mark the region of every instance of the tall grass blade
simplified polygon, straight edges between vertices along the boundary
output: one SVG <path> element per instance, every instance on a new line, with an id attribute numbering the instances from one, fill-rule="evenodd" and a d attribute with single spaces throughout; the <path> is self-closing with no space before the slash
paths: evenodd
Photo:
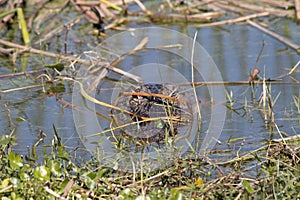
<path id="1" fill-rule="evenodd" d="M 17 12 L 20 25 L 21 26 L 22 34 L 23 39 L 26 46 L 29 46 L 30 44 L 30 40 L 29 33 L 28 33 L 26 21 L 25 22 L 23 11 L 21 8 L 17 8 Z"/>
<path id="2" fill-rule="evenodd" d="M 4 13 L 0 13 L 0 18 L 2 18 L 15 12 L 16 12 L 16 9 L 11 9 L 11 10 L 3 12 Z"/>

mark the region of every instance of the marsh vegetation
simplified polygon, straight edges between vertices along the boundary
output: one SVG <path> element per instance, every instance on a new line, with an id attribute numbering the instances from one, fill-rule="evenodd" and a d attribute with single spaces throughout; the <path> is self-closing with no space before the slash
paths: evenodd
<path id="1" fill-rule="evenodd" d="M 300 107 L 299 70 L 300 36 L 300 0 L 220 1 L 211 0 L 195 1 L 126 1 L 75 1 L 71 0 L 43 1 L 36 0 L 24 1 L 0 0 L 0 145 L 0 198 L 6 199 L 198 199 L 295 199 L 300 197 L 299 163 L 300 159 Z M 186 145 L 189 149 L 182 155 L 173 154 L 172 161 L 161 159 L 165 166 L 154 170 L 148 164 L 133 165 L 130 172 L 117 165 L 107 166 L 98 152 L 89 152 L 76 128 L 72 112 L 80 110 L 74 102 L 74 87 L 78 87 L 78 95 L 86 104 L 82 106 L 90 109 L 88 102 L 96 104 L 96 108 L 92 111 L 103 128 L 89 138 L 106 135 L 117 149 L 129 149 L 135 151 L 164 148 L 182 134 L 179 130 L 197 130 L 196 139 Z M 223 81 L 207 81 L 200 73 L 194 74 L 189 62 L 165 50 L 182 48 L 181 40 L 171 35 L 155 35 L 157 41 L 172 41 L 163 45 L 149 46 L 149 38 L 143 37 L 134 45 L 125 37 L 118 41 L 108 40 L 122 31 L 128 31 L 132 38 L 136 37 L 134 30 L 144 27 L 165 27 L 185 34 L 201 44 L 215 62 L 222 76 Z M 226 111 L 226 117 L 220 137 L 215 138 L 216 146 L 199 154 L 205 136 L 209 133 L 212 110 L 214 106 L 222 106 Z M 187 81 L 182 81 L 170 89 L 164 85 L 174 78 L 171 73 L 158 74 L 152 82 L 159 80 L 156 90 L 141 82 L 152 74 L 162 64 L 180 72 Z M 126 131 L 149 129 L 149 125 L 159 130 L 159 141 L 150 142 L 149 135 L 135 141 Z M 209 88 L 224 86 L 225 101 L 219 105 L 210 97 Z M 156 63 L 154 67 L 141 72 L 132 68 L 147 63 Z M 105 99 L 123 86 L 122 94 L 124 99 Z M 84 74 L 97 74 L 84 82 L 77 77 L 81 69 L 85 69 Z M 187 128 L 193 118 L 197 118 L 196 128 Z M 207 66 L 207 60 L 200 64 Z M 93 96 L 89 91 L 95 91 Z"/>

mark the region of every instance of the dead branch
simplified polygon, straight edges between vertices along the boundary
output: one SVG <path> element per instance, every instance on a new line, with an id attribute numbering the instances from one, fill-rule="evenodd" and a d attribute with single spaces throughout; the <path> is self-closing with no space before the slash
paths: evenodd
<path id="1" fill-rule="evenodd" d="M 278 7 L 279 8 L 285 9 L 286 10 L 294 6 L 292 2 L 285 1 L 271 0 L 259 0 L 262 2 L 269 5 Z"/>
<path id="2" fill-rule="evenodd" d="M 143 12 L 148 15 L 151 15 L 151 12 L 148 10 L 147 9 L 144 5 L 140 0 L 134 0 L 136 4 L 140 7 Z"/>
<path id="3" fill-rule="evenodd" d="M 263 40 L 262 46 L 259 53 L 254 66 L 254 69 L 251 75 L 249 76 L 248 81 L 249 83 L 256 79 L 257 76 L 260 72 L 259 68 L 257 68 L 257 65 L 261 56 L 265 45 L 264 41 Z"/>
<path id="4" fill-rule="evenodd" d="M 251 75 L 249 76 L 248 81 L 249 83 L 254 81 L 252 80 L 256 80 L 255 79 L 260 72 L 261 71 L 257 68 L 254 68 L 254 69 Z"/>
<path id="5" fill-rule="evenodd" d="M 216 2 L 214 3 L 213 4 L 213 5 L 221 9 L 222 10 L 230 11 L 231 12 L 241 14 L 245 12 L 246 10 L 247 9 L 237 7 L 235 6 L 230 5 L 220 2 Z"/>
<path id="6" fill-rule="evenodd" d="M 86 6 L 90 7 L 95 6 L 100 6 L 101 4 L 101 2 L 99 1 L 84 1 L 78 0 L 80 1 L 76 1 L 76 5 L 81 6 Z"/>
<path id="7" fill-rule="evenodd" d="M 277 78 L 277 79 L 281 79 L 282 78 L 290 75 L 295 72 L 295 71 L 298 67 L 300 64 L 300 59 L 295 66 L 294 64 L 294 67 L 286 74 L 282 75 L 278 77 Z"/>
<path id="8" fill-rule="evenodd" d="M 300 22 L 300 0 L 294 0 L 295 4 L 295 8 L 296 16 L 297 21 Z"/>
<path id="9" fill-rule="evenodd" d="M 134 3 L 134 0 L 111 0 L 109 1 L 116 5 L 123 5 L 123 2 L 126 2 L 126 4 L 130 4 Z"/>
<path id="10" fill-rule="evenodd" d="M 57 95 L 55 95 L 56 100 L 60 102 L 63 106 L 73 108 L 71 109 L 78 110 L 78 108 L 70 102 L 69 102 L 62 98 Z"/>
<path id="11" fill-rule="evenodd" d="M 144 49 L 144 47 L 148 42 L 148 38 L 146 37 L 144 38 L 140 41 L 140 42 L 135 48 L 128 52 L 124 54 L 115 60 L 110 64 L 115 65 L 117 65 L 121 61 L 127 57 L 127 56 L 135 54 L 136 52 Z"/>
<path id="12" fill-rule="evenodd" d="M 289 136 L 284 138 L 274 139 L 272 139 L 272 142 L 280 142 L 278 143 L 285 141 L 283 142 L 292 141 L 300 140 L 300 135 L 299 134 L 297 135 Z"/>
<path id="13" fill-rule="evenodd" d="M 6 23 L 11 22 L 13 21 L 13 17 L 14 17 L 16 13 L 14 11 L 14 13 L 6 15 L 6 16 L 1 19 L 0 24 L 0 31 L 5 24 Z M 15 8 L 20 7 L 21 3 L 23 2 L 19 1 L 21 2 L 20 4 L 19 2 L 16 6 L 13 0 L 12 0 L 8 1 L 8 2 L 6 6 L 5 11 L 9 11 L 14 9 Z"/>
<path id="14" fill-rule="evenodd" d="M 252 26 L 264 32 L 269 35 L 285 44 L 290 47 L 294 49 L 299 53 L 300 53 L 300 47 L 299 45 L 294 43 L 288 39 L 274 32 L 269 30 L 262 26 L 258 23 L 256 23 L 250 20 L 247 20 L 247 23 Z"/>
<path id="15" fill-rule="evenodd" d="M 153 97 L 157 97 L 165 99 L 169 99 L 169 100 L 183 103 L 187 103 L 187 100 L 179 99 L 174 97 L 161 94 L 152 93 L 136 92 L 122 92 L 122 95 L 127 96 L 138 96 Z"/>
<path id="16" fill-rule="evenodd" d="M 36 6 L 35 4 L 36 8 L 30 16 L 27 23 L 29 31 L 30 29 L 31 31 L 33 24 L 34 18 L 36 18 L 36 15 L 37 17 L 39 11 L 48 3 L 48 1 L 44 1 L 42 2 L 37 5 Z"/>
<path id="17" fill-rule="evenodd" d="M 104 14 L 104 15 L 109 17 L 110 18 L 115 19 L 113 20 L 117 19 L 117 16 L 107 8 L 108 7 L 103 4 L 100 4 L 100 9 Z"/>
<path id="18" fill-rule="evenodd" d="M 261 6 L 249 4 L 235 1 L 231 0 L 227 0 L 228 4 L 231 4 L 237 6 L 241 8 L 247 9 L 249 11 L 264 12 L 269 12 L 271 14 L 282 17 L 293 17 L 294 15 L 294 13 L 292 11 L 279 9 L 273 8 L 266 8 Z"/>
<path id="19" fill-rule="evenodd" d="M 170 0 L 164 0 L 166 1 L 168 5 L 171 10 L 174 10 L 174 7 Z"/>
<path id="20" fill-rule="evenodd" d="M 195 27 L 207 27 L 223 25 L 227 25 L 236 23 L 246 21 L 250 19 L 258 18 L 259 17 L 267 16 L 270 14 L 267 12 L 263 12 L 261 13 L 253 14 L 241 17 L 235 18 L 236 19 L 225 20 L 217 22 L 210 23 L 204 24 L 195 25 Z"/>
<path id="21" fill-rule="evenodd" d="M 83 13 L 87 20 L 88 20 L 92 23 L 94 24 L 98 24 L 100 20 L 96 14 L 90 9 L 90 6 L 86 6 L 85 4 L 79 4 L 73 0 L 71 0 L 71 2 L 79 12 Z M 97 5 L 99 5 L 99 1 L 98 3 Z M 95 8 L 96 6 L 96 5 L 94 6 Z"/>
<path id="22" fill-rule="evenodd" d="M 64 60 L 70 61 L 71 62 L 75 62 L 88 64 L 91 63 L 87 60 L 84 60 L 76 57 L 66 56 L 54 53 L 48 52 L 47 52 L 29 47 L 13 43 L 0 39 L 0 44 L 11 47 L 15 48 L 20 49 L 24 52 L 27 52 L 39 54 L 51 57 L 58 58 Z M 137 82 L 142 82 L 142 79 L 139 77 L 135 75 L 129 73 L 113 66 L 109 63 L 105 62 L 99 62 L 98 65 L 101 66 L 105 67 L 110 70 L 122 75 L 126 76 L 136 81 Z"/>
<path id="23" fill-rule="evenodd" d="M 14 73 L 6 74 L 2 74 L 0 75 L 0 79 L 5 78 L 10 78 L 18 76 L 25 76 L 23 75 L 28 76 L 26 75 L 41 73 L 46 72 L 47 69 L 43 68 L 43 69 L 34 70 L 25 72 Z"/>
<path id="24" fill-rule="evenodd" d="M 197 8 L 205 5 L 208 4 L 218 1 L 216 0 L 209 0 L 205 1 L 202 1 L 194 4 L 190 6 L 184 7 L 179 7 L 174 10 L 181 11 L 186 11 L 193 8 Z"/>
<path id="25" fill-rule="evenodd" d="M 57 25 L 58 22 L 56 21 L 51 22 L 51 24 L 43 34 L 40 34 L 40 37 L 33 43 L 35 44 L 39 44 L 45 41 L 64 30 L 65 27 L 71 27 L 75 24 L 78 23 L 83 16 L 78 16 L 80 17 L 75 18 L 64 24 Z"/>
<path id="26" fill-rule="evenodd" d="M 54 53 L 44 51 L 25 46 L 10 42 L 0 39 L 0 44 L 10 47 L 19 49 L 23 51 L 24 52 L 28 52 L 32 53 L 39 54 L 51 57 L 59 58 L 70 61 L 75 61 L 79 59 L 73 57 L 69 57 L 61 55 Z"/>
<path id="27" fill-rule="evenodd" d="M 173 14 L 154 14 L 150 16 L 150 20 L 153 22 L 176 22 L 183 22 L 188 23 L 188 22 L 192 23 L 207 22 L 212 20 L 213 19 L 218 18 L 222 16 L 222 13 L 220 12 L 207 12 L 209 13 L 204 13 L 191 15 Z"/>
<path id="28" fill-rule="evenodd" d="M 13 53 L 14 51 L 14 49 L 7 49 L 0 47 L 0 53 L 7 54 L 8 54 L 8 55 Z"/>

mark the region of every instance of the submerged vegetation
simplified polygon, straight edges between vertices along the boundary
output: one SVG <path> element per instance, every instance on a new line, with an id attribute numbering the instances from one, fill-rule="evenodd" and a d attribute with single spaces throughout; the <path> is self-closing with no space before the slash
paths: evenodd
<path id="1" fill-rule="evenodd" d="M 5 125 L 0 133 L 0 199 L 173 199 L 300 199 L 300 138 L 299 134 L 300 108 L 300 95 L 299 90 L 291 96 L 283 96 L 284 92 L 273 90 L 278 85 L 299 85 L 299 71 L 300 59 L 292 66 L 287 66 L 288 72 L 269 79 L 265 72 L 257 66 L 264 48 L 264 42 L 248 80 L 216 82 L 200 82 L 184 83 L 193 86 L 194 94 L 190 94 L 197 103 L 197 112 L 200 108 L 196 93 L 196 87 L 223 85 L 227 86 L 225 105 L 229 116 L 234 115 L 250 123 L 259 118 L 263 125 L 259 127 L 270 134 L 262 142 L 252 141 L 244 135 L 240 137 L 235 136 L 222 141 L 218 140 L 216 146 L 210 151 L 201 156 L 193 146 L 182 156 L 175 157 L 171 164 L 166 167 L 153 170 L 142 163 L 140 169 L 133 168 L 132 172 L 123 171 L 119 166 L 106 166 L 98 152 L 89 152 L 79 144 L 75 142 L 68 146 L 64 140 L 64 129 L 58 129 L 56 123 L 46 134 L 41 126 L 37 132 L 23 112 L 16 117 L 11 104 L 18 106 L 23 99 L 13 103 L 8 99 L 19 92 L 26 91 L 24 96 L 28 99 L 54 99 L 64 112 L 79 109 L 72 104 L 70 94 L 74 85 L 78 83 L 82 99 L 110 109 L 108 114 L 98 113 L 96 114 L 115 125 L 105 128 L 104 133 L 113 133 L 117 129 L 124 130 L 151 124 L 162 131 L 162 142 L 169 142 L 189 114 L 177 102 L 186 103 L 174 90 L 159 92 L 146 92 L 137 87 L 132 91 L 124 91 L 131 101 L 143 101 L 161 111 L 158 120 L 142 108 L 136 111 L 133 106 L 128 110 L 121 107 L 119 102 L 112 104 L 102 102 L 89 94 L 89 90 L 97 90 L 97 86 L 101 80 L 115 81 L 106 75 L 112 72 L 124 76 L 136 83 L 142 81 L 139 77 L 117 67 L 126 58 L 147 50 L 148 37 L 143 39 L 132 49 L 112 61 L 107 58 L 99 58 L 97 52 L 90 50 L 86 40 L 92 40 L 92 46 L 119 31 L 132 30 L 136 27 L 152 24 L 158 25 L 187 25 L 198 28 L 245 23 L 269 35 L 290 48 L 297 54 L 300 50 L 300 46 L 286 37 L 274 32 L 266 26 L 269 20 L 284 18 L 300 22 L 300 0 L 280 1 L 267 0 L 259 1 L 172 1 L 168 0 L 156 2 L 152 1 L 108 1 L 104 0 L 96 1 L 15 1 L 0 1 L 0 63 L 10 64 L 0 68 L 0 80 L 10 80 L 0 86 L 1 114 Z M 16 132 L 20 122 L 27 122 L 36 140 L 27 150 L 20 151 L 16 150 L 18 136 Z M 96 79 L 91 81 L 86 90 L 76 77 L 78 65 L 88 66 L 88 72 L 96 72 L 100 74 Z M 295 122 L 297 126 L 289 128 L 295 132 L 286 132 L 280 124 L 281 121 Z M 115 139 L 116 146 L 124 148 L 126 144 L 124 134 L 119 138 Z M 290 107 L 283 108 L 278 106 L 279 98 L 285 98 Z M 181 48 L 180 44 L 158 47 L 156 49 Z M 247 89 L 242 92 L 237 92 L 231 89 L 237 85 Z M 117 112 L 120 118 L 114 120 L 109 117 Z M 122 118 L 126 113 L 130 118 L 129 122 Z M 83 49 L 77 49 L 72 46 L 80 45 Z M 50 142 L 45 144 L 45 139 L 50 137 Z M 40 60 L 33 67 L 33 60 Z M 186 112 L 186 116 L 181 116 L 181 112 Z M 78 35 L 74 35 L 74 30 L 78 31 Z M 213 98 L 209 104 L 214 105 Z M 87 39 L 82 35 L 89 35 Z"/>

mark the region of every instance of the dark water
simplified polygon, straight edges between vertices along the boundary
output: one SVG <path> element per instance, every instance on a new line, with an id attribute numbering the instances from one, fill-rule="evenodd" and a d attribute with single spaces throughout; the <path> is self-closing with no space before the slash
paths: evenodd
<path id="1" fill-rule="evenodd" d="M 53 124 L 56 127 L 65 144 L 70 147 L 83 147 L 77 134 L 73 118 L 72 109 L 64 105 L 53 95 L 49 95 L 47 91 L 48 87 L 42 88 L 42 79 L 36 80 L 32 77 L 21 76 L 9 79 L 5 78 L 0 79 L 0 120 L 1 134 L 10 134 L 13 130 L 16 137 L 17 146 L 13 147 L 18 153 L 27 154 L 27 147 L 31 147 L 38 140 L 41 131 L 47 135 L 43 144 L 39 145 L 38 150 L 42 153 L 44 147 L 50 146 L 53 138 Z M 268 78 L 273 78 L 286 73 L 297 63 L 300 58 L 297 53 L 280 42 L 250 26 L 242 24 L 239 25 L 225 26 L 213 28 L 196 28 L 189 26 L 173 26 L 167 27 L 192 37 L 198 32 L 197 40 L 212 58 L 221 74 L 224 81 L 247 81 L 250 70 L 254 66 L 263 41 L 265 45 L 263 52 L 257 66 L 261 71 L 260 76 Z M 219 140 L 220 144 L 217 148 L 228 148 L 233 151 L 228 156 L 235 155 L 240 147 L 245 151 L 249 151 L 260 145 L 265 139 L 269 139 L 271 135 L 278 138 L 278 133 L 265 123 L 262 113 L 255 102 L 259 97 L 262 91 L 262 86 L 258 85 L 254 87 L 255 95 L 253 100 L 251 87 L 247 85 L 241 86 L 225 86 L 228 92 L 232 91 L 235 109 L 245 105 L 247 100 L 246 110 L 238 109 L 234 111 L 226 108 L 227 112 L 223 129 Z M 293 101 L 294 96 L 300 97 L 300 89 L 298 84 L 291 85 L 271 85 L 271 94 L 273 98 L 280 94 L 273 108 L 275 115 L 275 121 L 281 131 L 289 136 L 300 133 L 300 116 Z M 126 71 L 130 71 L 132 67 L 146 63 L 154 63 L 167 65 L 179 70 L 182 75 L 189 81 L 191 80 L 191 71 L 189 67 L 189 63 L 167 52 L 151 50 L 127 57 L 119 66 Z M 15 65 L 4 56 L 0 55 L 0 74 L 11 73 L 15 71 L 19 72 L 25 69 L 29 71 L 43 67 L 43 63 L 56 63 L 55 59 L 45 58 L 40 55 L 26 55 L 20 56 Z M 96 36 L 81 33 L 89 29 L 81 22 L 71 31 L 68 46 L 75 56 L 94 47 L 101 42 Z M 295 42 L 300 42 L 300 27 L 286 19 L 282 19 L 270 24 L 270 28 Z M 206 134 L 210 121 L 211 107 L 211 98 L 205 86 L 198 90 L 201 101 L 203 118 L 202 123 L 201 134 Z M 65 92 L 56 94 L 60 98 L 72 103 L 72 89 L 73 83 L 64 83 Z M 49 51 L 54 51 L 58 50 L 63 52 L 63 43 L 64 37 L 57 37 L 50 41 Z M 287 82 L 300 81 L 299 69 L 291 77 L 284 77 L 283 81 Z M 177 37 L 172 38 L 172 35 L 159 35 L 156 37 L 162 41 L 165 37 L 171 39 L 175 44 L 180 42 Z M 5 90 L 25 87 L 30 85 L 40 85 L 33 88 L 7 92 Z M 125 38 L 117 48 L 125 48 L 129 45 Z M 242 138 L 235 143 L 225 144 L 230 138 Z M 145 76 L 152 73 L 151 69 L 142 71 Z M 162 78 L 172 79 L 171 74 L 163 74 Z M 195 79 L 202 82 L 203 78 L 199 73 Z M 110 72 L 110 78 L 119 77 Z M 246 145 L 241 146 L 243 138 Z M 117 33 L 108 31 L 108 35 Z"/>

